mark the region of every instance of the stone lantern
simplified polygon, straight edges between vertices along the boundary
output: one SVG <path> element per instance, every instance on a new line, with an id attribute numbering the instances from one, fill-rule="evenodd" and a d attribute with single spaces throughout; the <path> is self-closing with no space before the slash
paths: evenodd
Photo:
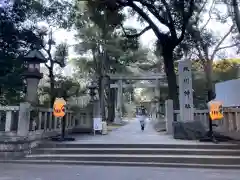
<path id="1" fill-rule="evenodd" d="M 94 123 L 95 125 L 95 119 L 102 119 L 101 115 L 101 111 L 99 99 L 99 95 L 100 94 L 96 93 L 97 88 L 98 88 L 97 84 L 93 81 L 92 81 L 89 86 L 86 87 L 89 89 L 89 94 L 91 98 L 90 100 L 91 104 L 92 116 L 92 126 L 94 134 L 95 134 L 94 125 L 95 127 Z M 106 134 L 107 132 L 106 133 L 106 128 L 103 127 L 106 127 L 106 123 L 104 124 L 102 124 L 102 134 Z"/>
<path id="2" fill-rule="evenodd" d="M 92 101 L 96 100 L 96 92 L 97 86 L 94 82 L 90 82 L 92 83 L 87 87 L 89 90 L 89 94 L 91 98 L 91 102 Z"/>
<path id="3" fill-rule="evenodd" d="M 19 117 L 18 124 L 17 135 L 23 137 L 28 137 L 30 121 L 30 114 L 32 107 L 36 105 L 37 101 L 37 90 L 39 82 L 43 75 L 40 71 L 40 63 L 45 63 L 48 61 L 47 60 L 38 49 L 34 49 L 30 51 L 23 57 L 23 58 L 25 69 L 23 76 L 26 82 L 27 88 L 26 86 L 26 91 L 25 102 L 20 103 L 19 110 Z"/>
<path id="4" fill-rule="evenodd" d="M 24 56 L 24 65 L 26 69 L 23 75 L 27 85 L 26 96 L 25 98 L 26 102 L 33 103 L 33 104 L 36 103 L 37 97 L 37 90 L 40 79 L 44 76 L 43 75 L 40 71 L 40 64 L 42 63 L 46 63 L 47 61 L 47 60 L 39 50 L 35 49 L 34 49 L 30 51 Z"/>

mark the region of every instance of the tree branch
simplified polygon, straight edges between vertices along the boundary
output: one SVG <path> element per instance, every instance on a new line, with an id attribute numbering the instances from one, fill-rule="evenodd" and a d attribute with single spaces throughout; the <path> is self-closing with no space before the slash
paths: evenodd
<path id="1" fill-rule="evenodd" d="M 217 49 L 218 51 L 221 50 L 234 47 L 238 45 L 240 45 L 240 43 L 236 43 L 234 44 L 225 46 L 221 47 L 220 47 Z"/>
<path id="2" fill-rule="evenodd" d="M 185 31 L 189 22 L 189 20 L 191 17 L 194 11 L 194 0 L 191 0 L 190 3 L 189 11 L 185 14 L 184 9 L 184 5 L 183 8 L 183 24 L 181 30 L 181 34 L 177 41 L 176 40 L 176 45 L 177 45 L 182 42 L 183 38 L 184 40 Z"/>
<path id="3" fill-rule="evenodd" d="M 48 49 L 45 48 L 45 46 L 41 45 L 42 49 L 48 54 Z"/>
<path id="4" fill-rule="evenodd" d="M 212 18 L 212 16 L 211 16 L 214 5 L 216 0 L 213 0 L 209 11 L 208 13 L 209 17 L 208 19 L 201 29 L 200 32 L 202 32 L 206 27 Z"/>
<path id="5" fill-rule="evenodd" d="M 47 51 L 49 58 L 49 59 L 51 62 L 51 64 L 53 60 L 52 57 L 51 52 L 53 39 L 52 36 L 52 28 L 49 35 L 48 46 L 49 47 Z"/>
<path id="6" fill-rule="evenodd" d="M 50 66 L 46 65 L 48 64 L 46 62 L 45 65 L 50 71 Z"/>
<path id="7" fill-rule="evenodd" d="M 208 1 L 209 0 L 205 0 L 202 6 L 198 12 L 196 16 L 199 16 L 200 14 L 204 9 Z"/>
<path id="8" fill-rule="evenodd" d="M 161 0 L 165 8 L 166 8 L 166 12 L 168 16 L 170 24 L 169 22 L 168 25 L 168 26 L 171 33 L 171 35 L 173 39 L 177 39 L 176 29 L 175 28 L 173 19 L 171 13 L 168 3 L 167 4 L 166 0 Z"/>
<path id="9" fill-rule="evenodd" d="M 149 25 L 157 37 L 158 39 L 162 39 L 161 38 L 163 35 L 159 30 L 157 26 L 144 11 L 140 8 L 134 3 L 132 2 L 128 2 L 127 5 L 128 6 L 135 10 Z"/>
<path id="10" fill-rule="evenodd" d="M 122 24 L 120 25 L 123 31 L 124 35 L 128 38 L 137 38 L 144 34 L 146 32 L 152 28 L 149 26 L 145 27 L 141 32 L 134 34 L 127 34 L 127 31 L 126 33 L 125 29 Z"/>
<path id="11" fill-rule="evenodd" d="M 216 55 L 216 53 L 221 49 L 219 49 L 221 45 L 231 33 L 234 29 L 235 27 L 234 23 L 230 28 L 229 30 L 222 38 L 219 42 L 214 49 L 212 54 L 210 58 L 210 60 L 213 60 L 215 55 Z"/>
<path id="12" fill-rule="evenodd" d="M 188 59 L 192 60 L 193 56 L 197 56 L 198 59 L 201 59 L 199 55 L 200 54 L 197 54 L 194 50 L 193 48 L 192 51 L 191 49 L 188 57 Z M 197 48 L 196 47 L 196 49 L 197 49 Z"/>
<path id="13" fill-rule="evenodd" d="M 195 47 L 198 52 L 198 55 L 201 61 L 204 62 L 205 62 L 206 57 L 205 59 L 198 45 L 196 43 Z"/>
<path id="14" fill-rule="evenodd" d="M 158 9 L 157 11 L 155 7 L 155 6 L 149 3 L 148 3 L 144 0 L 135 0 L 133 1 L 138 2 L 144 6 L 147 7 L 148 11 L 152 13 L 151 14 L 155 16 L 160 22 L 168 27 L 169 25 L 168 21 L 159 15 Z"/>

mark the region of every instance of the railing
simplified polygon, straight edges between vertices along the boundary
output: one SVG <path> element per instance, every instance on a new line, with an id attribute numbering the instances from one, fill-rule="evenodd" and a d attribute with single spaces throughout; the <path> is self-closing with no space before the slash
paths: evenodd
<path id="1" fill-rule="evenodd" d="M 226 108 L 228 109 L 224 109 L 224 115 L 223 126 L 230 132 L 240 132 L 240 109 L 238 108 Z"/>
<path id="2" fill-rule="evenodd" d="M 0 106 L 0 132 L 8 132 L 17 131 L 18 122 L 19 110 L 19 106 Z"/>
<path id="3" fill-rule="evenodd" d="M 29 137 L 36 138 L 42 137 L 46 137 L 54 135 L 58 133 L 60 133 L 61 129 L 62 118 L 58 118 L 53 116 L 53 110 L 50 108 L 34 108 L 30 113 L 29 133 Z M 75 123 L 73 113 L 72 111 L 67 111 L 65 115 L 66 123 L 66 130 L 71 130 L 73 127 L 74 129 Z"/>
<path id="4" fill-rule="evenodd" d="M 222 130 L 220 131 L 229 132 L 233 132 L 235 133 L 240 132 L 240 108 L 224 108 L 223 110 L 224 118 L 220 120 L 217 120 L 213 121 L 213 124 L 216 124 L 219 130 L 220 129 Z M 204 126 L 208 127 L 208 121 L 209 111 L 207 110 L 195 110 L 194 114 L 195 120 L 197 120 L 201 121 L 204 125 Z M 177 120 L 179 119 L 180 110 L 174 110 L 174 119 Z"/>
<path id="5" fill-rule="evenodd" d="M 87 95 L 83 96 L 82 96 L 68 99 L 68 104 L 71 105 L 78 105 L 80 107 L 84 107 L 88 104 L 89 104 L 91 98 Z"/>
<path id="6" fill-rule="evenodd" d="M 29 130 L 28 137 L 32 139 L 36 138 L 47 137 L 55 135 L 61 132 L 61 125 L 62 121 L 61 118 L 57 118 L 53 116 L 53 110 L 50 108 L 32 108 L 30 112 Z M 6 136 L 10 137 L 17 136 L 19 119 L 19 106 L 0 106 L 0 136 L 4 137 Z M 65 116 L 66 120 L 66 129 L 67 131 L 71 131 L 75 126 L 78 126 L 85 123 L 85 125 L 87 120 L 88 122 L 87 114 L 85 113 L 78 113 L 77 118 L 75 116 L 73 112 L 71 111 L 67 111 Z M 83 107 L 82 112 L 86 112 Z"/>
<path id="7" fill-rule="evenodd" d="M 208 117 L 209 111 L 207 110 L 195 110 L 194 113 L 194 117 L 195 119 L 201 121 L 206 127 L 208 124 Z M 180 120 L 180 110 L 174 110 L 174 120 L 176 121 Z"/>

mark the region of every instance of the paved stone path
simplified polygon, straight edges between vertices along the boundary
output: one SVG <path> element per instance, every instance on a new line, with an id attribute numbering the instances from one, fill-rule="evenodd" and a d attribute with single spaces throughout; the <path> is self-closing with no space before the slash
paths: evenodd
<path id="1" fill-rule="evenodd" d="M 90 166 L 81 166 L 45 165 L 34 165 L 0 164 L 0 180 L 109 180 L 172 180 L 231 180 L 239 180 L 240 174 L 240 170 L 214 170 L 200 169 L 162 168 L 134 167 L 112 167 Z"/>
<path id="2" fill-rule="evenodd" d="M 155 143 L 159 141 L 160 135 L 154 130 L 150 121 L 147 121 L 146 128 L 143 132 L 141 131 L 140 127 L 140 123 L 136 120 L 132 119 L 134 120 L 129 120 L 129 121 L 126 125 L 114 130 L 107 135 L 94 135 L 96 136 L 82 135 L 75 138 L 78 140 L 71 143 L 77 143 L 79 142 L 84 143 L 133 143 L 137 144 L 142 143 Z"/>
<path id="3" fill-rule="evenodd" d="M 194 144 L 199 143 L 198 141 L 194 141 L 176 140 L 170 135 L 166 135 L 165 132 L 156 132 L 154 129 L 152 123 L 151 125 L 151 120 L 148 120 L 146 124 L 146 129 L 142 132 L 140 128 L 140 124 L 138 120 L 134 119 L 128 121 L 130 122 L 126 125 L 114 130 L 107 135 L 81 135 L 76 137 L 76 141 L 72 142 L 66 142 L 69 143 L 107 143 L 105 144 L 110 143 L 131 144 L 162 144 Z"/>

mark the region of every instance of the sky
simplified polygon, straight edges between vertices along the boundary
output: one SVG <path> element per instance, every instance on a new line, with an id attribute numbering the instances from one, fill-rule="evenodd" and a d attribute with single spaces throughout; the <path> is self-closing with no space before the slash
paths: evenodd
<path id="1" fill-rule="evenodd" d="M 230 19 L 227 23 L 221 24 L 222 23 L 215 21 L 217 20 L 211 20 L 208 24 L 207 28 L 213 31 L 215 35 L 219 36 L 220 37 L 224 36 L 229 29 L 232 24 L 232 22 Z M 62 29 L 55 31 L 54 36 L 56 38 L 56 42 L 59 43 L 66 41 L 70 45 L 72 45 L 76 43 L 76 42 L 74 38 L 74 31 L 67 32 L 66 30 Z M 154 43 L 155 43 L 157 38 L 156 37 L 152 30 L 149 30 L 142 35 L 140 39 L 141 43 L 144 47 L 152 48 Z M 131 17 L 131 18 L 127 20 L 124 24 L 125 27 L 130 26 L 140 30 L 144 28 L 146 26 L 139 24 L 141 23 L 137 22 L 136 17 Z M 233 49 L 227 49 L 226 54 L 227 58 L 235 58 L 240 56 L 237 54 L 236 53 L 236 49 L 232 48 Z M 64 73 L 64 74 L 68 74 L 72 72 L 73 70 L 71 65 L 67 65 L 69 66 L 65 68 Z M 219 11 L 223 13 L 223 14 L 227 12 L 225 11 L 227 10 L 225 5 L 219 5 L 218 7 Z M 155 17 L 151 17 L 154 22 L 157 23 L 158 27 L 163 30 L 168 30 L 164 26 L 158 23 L 154 18 Z M 69 58 L 76 56 L 76 54 L 73 49 L 74 48 L 70 48 L 69 51 Z M 232 44 L 231 42 L 231 38 L 229 37 L 222 45 L 224 46 Z M 208 18 L 208 14 L 204 15 L 205 22 L 206 22 Z"/>

